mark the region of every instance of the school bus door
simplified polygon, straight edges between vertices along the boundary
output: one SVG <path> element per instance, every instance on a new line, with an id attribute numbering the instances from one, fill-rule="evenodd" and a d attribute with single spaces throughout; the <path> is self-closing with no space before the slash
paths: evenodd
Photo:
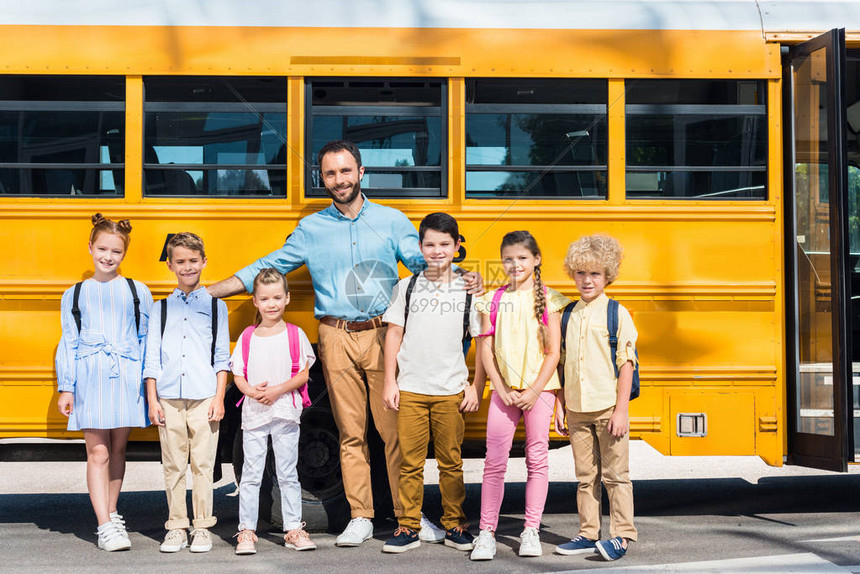
<path id="1" fill-rule="evenodd" d="M 845 48 L 845 30 L 832 31 L 791 48 L 785 67 L 787 130 L 786 145 L 786 226 L 788 345 L 787 365 L 788 383 L 788 463 L 845 472 L 849 458 L 853 459 L 853 430 L 850 295 L 851 267 L 849 263 L 846 129 L 844 100 Z"/>

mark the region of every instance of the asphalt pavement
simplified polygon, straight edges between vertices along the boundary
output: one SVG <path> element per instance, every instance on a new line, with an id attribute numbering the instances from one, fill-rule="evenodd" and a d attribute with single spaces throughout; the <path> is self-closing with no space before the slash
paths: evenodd
<path id="1" fill-rule="evenodd" d="M 132 550 L 116 554 L 97 550 L 94 520 L 86 491 L 83 462 L 0 462 L 0 572 L 155 572 L 170 569 L 203 569 L 207 572 L 431 572 L 545 572 L 602 570 L 609 572 L 810 572 L 860 572 L 860 467 L 844 475 L 794 467 L 770 468 L 754 457 L 664 457 L 640 441 L 631 445 L 631 463 L 639 539 L 623 560 L 608 564 L 595 555 L 566 557 L 553 554 L 554 546 L 576 535 L 575 484 L 569 447 L 551 452 L 550 486 L 541 533 L 544 556 L 526 559 L 516 556 L 524 509 L 525 466 L 523 459 L 511 459 L 498 536 L 497 559 L 484 563 L 471 563 L 467 554 L 439 545 L 425 545 L 401 555 L 381 554 L 382 544 L 396 526 L 390 519 L 377 520 L 374 538 L 357 548 L 334 548 L 334 533 L 313 533 L 317 551 L 299 553 L 283 548 L 280 533 L 261 530 L 257 556 L 236 557 L 233 552 L 239 502 L 230 466 L 224 465 L 224 478 L 216 484 L 215 511 L 220 523 L 213 529 L 214 547 L 210 553 L 194 555 L 186 551 L 171 555 L 158 553 L 166 511 L 160 463 L 130 462 L 119 509 L 126 516 L 132 543 Z M 467 487 L 466 513 L 476 525 L 479 512 L 482 460 L 465 461 Z M 434 520 L 441 514 L 434 463 L 427 461 L 425 513 Z"/>

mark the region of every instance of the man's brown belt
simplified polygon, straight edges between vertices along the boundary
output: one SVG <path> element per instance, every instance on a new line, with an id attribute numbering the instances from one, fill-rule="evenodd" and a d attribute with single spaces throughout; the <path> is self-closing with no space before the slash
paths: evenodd
<path id="1" fill-rule="evenodd" d="M 348 331 L 362 331 L 379 328 L 387 325 L 388 324 L 382 321 L 382 316 L 378 316 L 366 321 L 348 321 L 328 316 L 324 316 L 319 319 L 323 324 Z"/>

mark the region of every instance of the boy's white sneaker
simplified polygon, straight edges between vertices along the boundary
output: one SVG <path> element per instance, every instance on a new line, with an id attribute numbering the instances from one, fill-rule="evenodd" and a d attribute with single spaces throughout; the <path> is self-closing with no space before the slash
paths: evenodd
<path id="1" fill-rule="evenodd" d="M 518 553 L 520 557 L 537 557 L 542 555 L 542 548 L 538 530 L 533 527 L 526 527 L 520 535 L 520 547 Z"/>
<path id="2" fill-rule="evenodd" d="M 121 533 L 125 538 L 129 538 L 125 524 L 125 522 L 122 515 L 115 511 L 110 513 L 110 518 L 112 523 L 119 529 Z"/>
<path id="3" fill-rule="evenodd" d="M 492 560 L 496 553 L 496 542 L 492 531 L 488 529 L 483 529 L 479 534 L 479 535 L 475 541 L 475 544 L 470 556 L 470 559 L 474 561 L 483 560 Z"/>
<path id="4" fill-rule="evenodd" d="M 97 531 L 98 537 L 97 544 L 99 548 L 110 552 L 130 549 L 131 545 L 129 538 L 125 537 L 119 529 L 111 522 L 99 527 Z"/>
<path id="5" fill-rule="evenodd" d="M 422 513 L 421 514 L 419 540 L 426 543 L 440 543 L 445 539 L 446 531 L 438 527 Z"/>
<path id="6" fill-rule="evenodd" d="M 188 546 L 188 537 L 185 529 L 170 529 L 167 533 L 162 543 L 159 548 L 160 552 L 167 553 L 175 553 Z"/>
<path id="7" fill-rule="evenodd" d="M 358 546 L 373 536 L 373 524 L 370 519 L 362 517 L 358 517 L 350 520 L 346 528 L 336 539 L 336 546 L 343 547 L 353 547 Z"/>
<path id="8" fill-rule="evenodd" d="M 212 548 L 212 539 L 209 530 L 204 528 L 198 528 L 193 530 L 191 534 L 192 540 L 189 550 L 194 553 L 201 553 L 210 551 Z"/>

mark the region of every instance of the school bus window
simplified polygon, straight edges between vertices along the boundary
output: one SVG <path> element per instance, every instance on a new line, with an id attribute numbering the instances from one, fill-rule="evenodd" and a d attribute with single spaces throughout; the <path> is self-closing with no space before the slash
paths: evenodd
<path id="1" fill-rule="evenodd" d="M 286 78 L 250 77 L 149 77 L 144 79 L 146 99 L 144 106 L 144 195 L 149 196 L 200 196 L 221 197 L 244 196 L 286 197 L 286 109 L 287 87 Z"/>
<path id="2" fill-rule="evenodd" d="M 360 150 L 365 171 L 361 184 L 363 190 L 369 197 L 438 197 L 446 195 L 445 163 L 447 139 L 446 122 L 441 121 L 447 114 L 446 82 L 438 79 L 380 79 L 376 78 L 346 79 L 307 79 L 307 150 L 308 175 L 307 195 L 311 197 L 325 196 L 316 164 L 316 154 L 326 142 L 336 139 L 345 139 L 356 143 Z"/>
<path id="3" fill-rule="evenodd" d="M 720 199 L 766 199 L 767 143 L 766 87 L 764 81 L 704 80 L 630 80 L 627 85 L 626 104 L 626 118 L 627 198 Z"/>
<path id="4" fill-rule="evenodd" d="M 63 76 L 2 76 L 0 80 L 0 196 L 121 196 L 123 192 L 125 83 L 122 77 Z"/>
<path id="5" fill-rule="evenodd" d="M 473 198 L 503 197 L 552 198 L 566 199 L 575 198 L 605 199 L 607 195 L 607 80 L 553 79 L 469 79 L 466 84 L 466 195 Z"/>

